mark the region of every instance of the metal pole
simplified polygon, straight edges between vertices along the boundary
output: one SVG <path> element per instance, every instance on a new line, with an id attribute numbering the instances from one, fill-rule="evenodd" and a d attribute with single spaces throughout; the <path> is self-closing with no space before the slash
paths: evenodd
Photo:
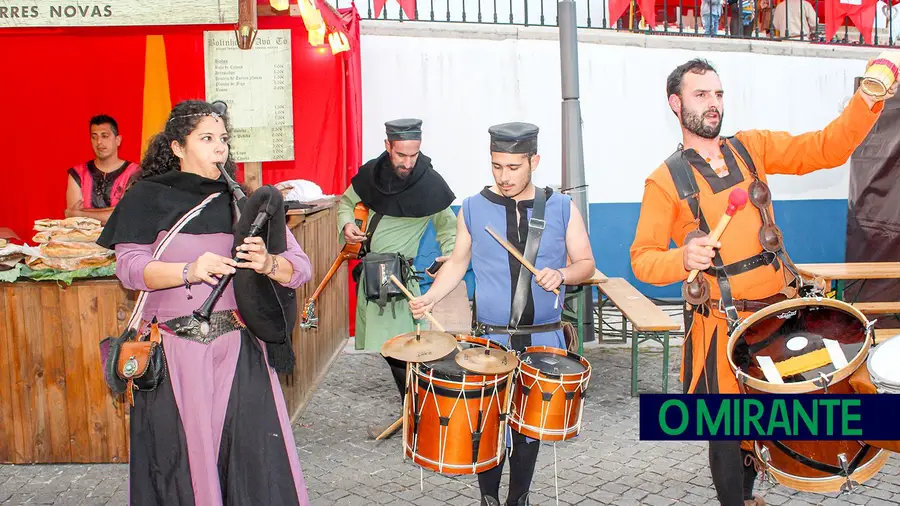
<path id="1" fill-rule="evenodd" d="M 558 19 L 560 50 L 562 97 L 562 189 L 573 189 L 571 195 L 589 230 L 588 206 L 584 167 L 581 111 L 579 97 L 576 5 L 574 0 L 560 0 L 558 4 Z M 593 309 L 593 287 L 584 289 L 582 298 L 584 322 L 581 331 L 584 341 L 594 340 Z"/>

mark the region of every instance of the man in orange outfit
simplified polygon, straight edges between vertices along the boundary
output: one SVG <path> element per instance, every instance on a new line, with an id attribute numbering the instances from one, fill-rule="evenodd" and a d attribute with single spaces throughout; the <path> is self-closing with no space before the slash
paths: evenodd
<path id="1" fill-rule="evenodd" d="M 777 301 L 796 296 L 799 290 L 808 289 L 784 250 L 780 232 L 775 225 L 770 193 L 766 184 L 768 174 L 803 174 L 844 164 L 870 131 L 883 109 L 882 101 L 893 97 L 897 90 L 896 82 L 885 97 L 875 98 L 858 91 L 838 118 L 821 130 L 795 136 L 784 132 L 744 130 L 729 138 L 719 137 L 723 115 L 723 89 L 715 69 L 703 59 L 694 59 L 676 68 L 667 79 L 668 104 L 682 125 L 683 145 L 647 178 L 639 220 L 631 252 L 632 268 L 637 278 L 649 284 L 664 285 L 686 280 L 693 269 L 700 270 L 699 283 L 707 289 L 706 297 L 692 285 L 685 285 L 686 312 L 685 322 L 689 337 L 684 344 L 681 377 L 685 393 L 733 394 L 741 392 L 725 355 L 731 324 Z M 709 453 L 710 467 L 719 502 L 725 506 L 762 506 L 766 502 L 751 493 L 756 474 L 751 455 L 738 441 L 710 441 Z M 746 208 L 736 213 L 716 244 L 708 236 L 728 206 L 730 190 L 740 186 L 752 196 Z M 670 241 L 683 246 L 669 250 Z M 760 238 L 763 227 L 766 245 Z"/>

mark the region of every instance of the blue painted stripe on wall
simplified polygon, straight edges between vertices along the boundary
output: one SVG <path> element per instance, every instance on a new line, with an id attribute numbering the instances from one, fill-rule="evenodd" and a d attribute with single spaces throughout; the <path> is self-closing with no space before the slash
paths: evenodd
<path id="1" fill-rule="evenodd" d="M 847 199 L 842 199 L 828 200 L 796 200 L 775 202 L 776 220 L 783 232 L 787 249 L 793 260 L 798 263 L 843 262 L 845 257 Z M 591 243 L 598 268 L 609 277 L 623 277 L 647 296 L 662 298 L 680 298 L 680 283 L 661 287 L 645 284 L 636 279 L 631 269 L 629 250 L 634 237 L 640 209 L 640 203 L 593 203 L 589 205 Z M 440 254 L 433 228 L 430 224 L 423 238 L 420 252 L 415 262 L 416 269 L 423 270 Z M 465 279 L 471 299 L 474 288 L 474 280 L 471 271 Z M 430 284 L 430 278 L 422 285 L 425 291 Z M 453 206 L 454 212 L 458 212 L 459 206 Z"/>
<path id="2" fill-rule="evenodd" d="M 843 262 L 845 257 L 845 239 L 847 199 L 831 200 L 776 201 L 774 206 L 776 222 L 783 232 L 786 248 L 793 261 L 797 263 Z M 592 247 L 598 268 L 609 277 L 623 277 L 647 296 L 662 298 L 680 298 L 680 283 L 661 287 L 645 284 L 636 279 L 631 269 L 629 249 L 633 240 L 640 209 L 640 203 L 610 204 L 590 204 L 590 231 Z M 756 210 L 748 207 L 745 212 Z M 717 223 L 718 217 L 710 219 Z M 756 230 L 747 233 L 757 234 Z"/>

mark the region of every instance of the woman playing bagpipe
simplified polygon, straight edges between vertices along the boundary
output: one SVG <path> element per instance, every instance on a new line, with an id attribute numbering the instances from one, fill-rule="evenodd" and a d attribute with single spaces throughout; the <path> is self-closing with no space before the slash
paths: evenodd
<path id="1" fill-rule="evenodd" d="M 174 107 L 163 131 L 152 140 L 141 163 L 141 171 L 110 218 L 97 243 L 116 250 L 116 274 L 126 288 L 142 291 L 130 326 L 136 330 L 112 341 L 106 362 L 108 382 L 115 392 L 124 392 L 131 406 L 130 505 L 306 505 L 309 501 L 277 373 L 293 368 L 289 336 L 297 317 L 293 290 L 311 277 L 311 263 L 285 225 L 281 194 L 265 186 L 246 199 L 233 178 L 235 164 L 229 153 L 229 125 L 224 102 L 185 101 Z"/>

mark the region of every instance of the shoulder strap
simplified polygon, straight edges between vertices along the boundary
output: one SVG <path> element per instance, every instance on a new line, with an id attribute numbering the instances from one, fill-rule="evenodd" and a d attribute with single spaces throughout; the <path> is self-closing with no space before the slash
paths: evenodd
<path id="1" fill-rule="evenodd" d="M 704 216 L 700 207 L 698 198 L 699 190 L 691 165 L 683 158 L 683 152 L 679 149 L 668 158 L 665 162 L 675 184 L 679 197 L 683 200 L 687 200 L 695 219 L 699 221 L 699 229 L 706 234 L 710 233 L 709 225 Z M 738 319 L 738 314 L 733 302 L 728 277 L 724 269 L 724 263 L 718 250 L 714 250 L 715 256 L 712 263 L 717 268 L 715 272 L 720 291 L 723 308 L 730 323 L 735 323 Z"/>
<path id="2" fill-rule="evenodd" d="M 727 138 L 739 155 L 744 161 L 746 163 L 747 167 L 754 179 L 758 179 L 758 172 L 753 160 L 745 146 L 742 143 L 735 135 Z"/>
<path id="3" fill-rule="evenodd" d="M 545 224 L 544 218 L 546 205 L 546 193 L 544 188 L 536 188 L 532 216 L 529 222 L 524 255 L 525 259 L 534 266 Z M 531 283 L 532 273 L 520 264 L 517 284 L 511 305 L 509 328 L 516 328 L 520 321 L 531 294 Z"/>
<path id="4" fill-rule="evenodd" d="M 371 251 L 371 241 L 375 231 L 377 227 L 383 216 L 382 214 L 376 212 L 372 216 L 371 220 L 367 226 L 366 233 L 366 239 L 363 246 L 365 252 Z"/>
<path id="5" fill-rule="evenodd" d="M 156 248 L 153 255 L 154 260 L 158 260 L 177 234 L 183 227 L 200 213 L 213 199 L 221 194 L 221 191 L 210 195 L 180 218 L 167 233 L 165 237 L 160 242 Z M 141 291 L 135 304 L 134 309 L 126 327 L 137 330 L 146 299 L 147 291 Z"/>

